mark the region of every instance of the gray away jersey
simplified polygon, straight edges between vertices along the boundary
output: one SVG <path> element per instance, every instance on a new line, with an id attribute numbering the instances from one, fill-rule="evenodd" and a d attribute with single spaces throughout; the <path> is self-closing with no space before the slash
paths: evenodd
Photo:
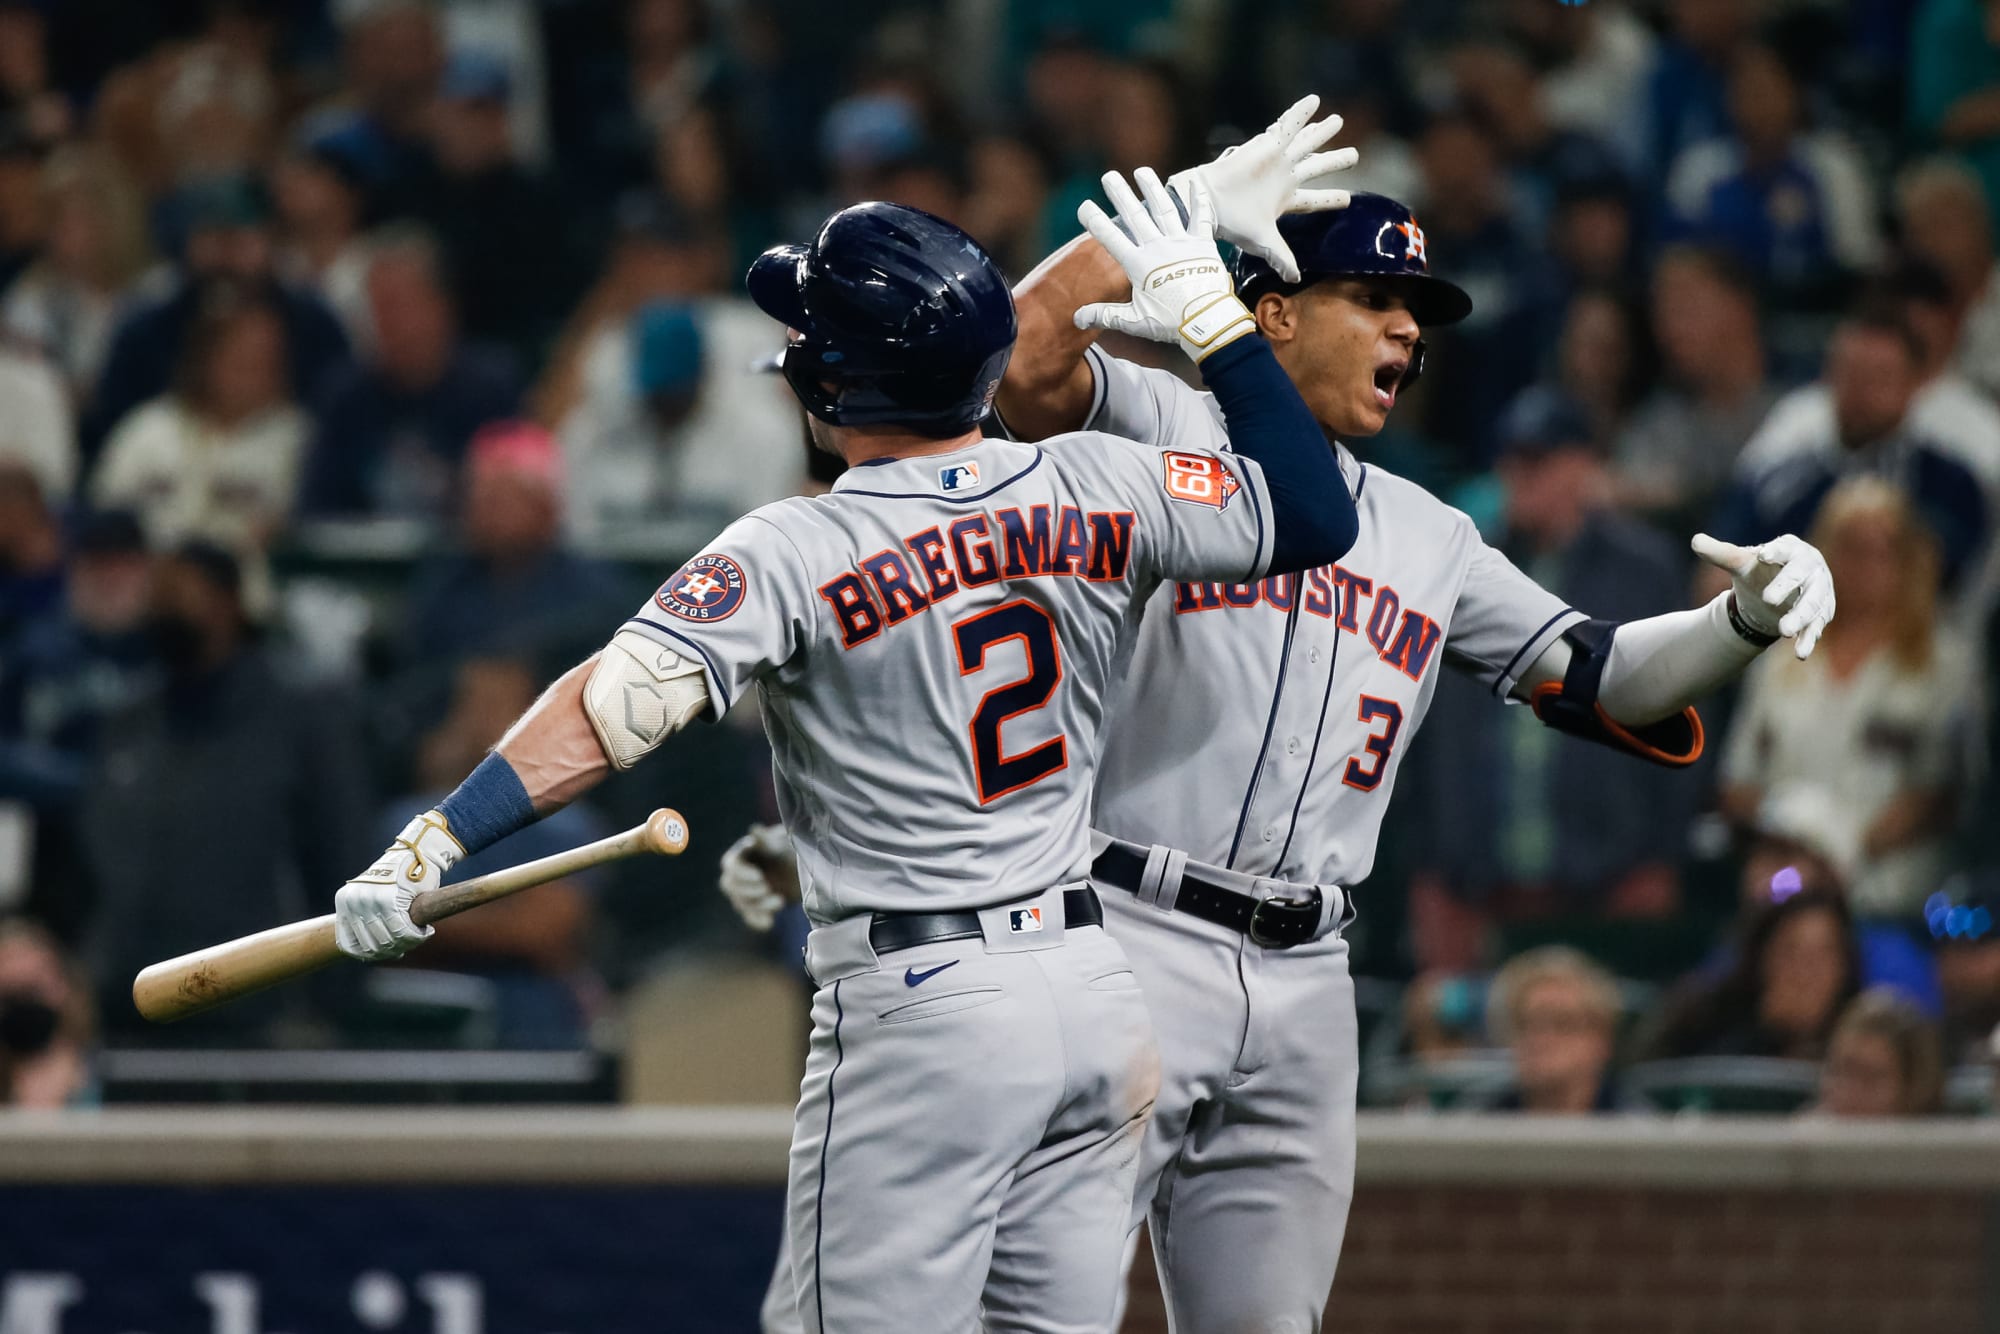
<path id="1" fill-rule="evenodd" d="M 1335 566 L 1248 582 L 1188 582 L 1163 586 L 1151 599 L 1107 724 L 1093 823 L 1106 834 L 1142 845 L 1166 843 L 1202 862 L 1299 882 L 1354 884 L 1368 875 L 1397 768 L 1429 705 L 1445 658 L 1505 698 L 1521 671 L 1567 628 L 1583 619 L 1482 540 L 1469 518 L 1410 482 L 1359 463 L 1341 446 L 1339 459 L 1361 521 L 1356 546 Z M 1227 450 L 1227 435 L 1214 399 L 1170 374 L 1120 361 L 1091 349 L 1097 400 L 1087 426 L 1172 451 Z"/>
<path id="2" fill-rule="evenodd" d="M 626 626 L 701 661 L 717 714 L 755 685 L 771 743 L 780 811 L 797 846 L 806 911 L 821 924 L 864 911 L 955 911 L 994 905 L 1082 877 L 1089 861 L 1089 799 L 1108 687 L 1125 660 L 1141 607 L 1164 579 L 1258 579 L 1270 561 L 1271 517 L 1260 467 L 1197 447 L 1175 454 L 1088 431 L 1036 446 L 992 439 L 954 453 L 851 467 L 827 496 L 779 501 L 738 520 L 672 577 Z"/>

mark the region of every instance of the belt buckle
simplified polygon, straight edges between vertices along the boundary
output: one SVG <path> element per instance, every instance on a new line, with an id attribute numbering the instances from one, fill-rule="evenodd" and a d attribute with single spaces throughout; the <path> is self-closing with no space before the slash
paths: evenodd
<path id="1" fill-rule="evenodd" d="M 1247 934 L 1254 943 L 1267 949 L 1284 949 L 1308 942 L 1318 927 L 1322 906 L 1322 892 L 1315 886 L 1305 896 L 1280 898 L 1275 897 L 1258 900 L 1252 910 Z"/>

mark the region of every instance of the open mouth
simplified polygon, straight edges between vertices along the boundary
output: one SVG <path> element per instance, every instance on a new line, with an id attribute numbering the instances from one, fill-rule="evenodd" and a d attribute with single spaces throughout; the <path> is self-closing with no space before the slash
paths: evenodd
<path id="1" fill-rule="evenodd" d="M 1395 360 L 1379 364 L 1373 375 L 1373 388 L 1377 401 L 1385 411 L 1393 407 L 1398 387 L 1408 366 L 1407 360 Z"/>

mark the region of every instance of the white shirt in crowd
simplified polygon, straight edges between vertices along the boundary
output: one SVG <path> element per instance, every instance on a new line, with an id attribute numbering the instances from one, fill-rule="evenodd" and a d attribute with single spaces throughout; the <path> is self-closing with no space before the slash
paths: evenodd
<path id="1" fill-rule="evenodd" d="M 0 304 L 0 328 L 40 348 L 54 363 L 79 396 L 89 394 L 107 357 L 124 294 L 100 292 L 38 264 L 30 266 L 7 290 Z"/>
<path id="2" fill-rule="evenodd" d="M 1817 785 L 1826 792 L 1858 840 L 1892 799 L 1916 789 L 1960 789 L 1971 772 L 1970 741 L 1979 707 L 1971 656 L 1958 641 L 1940 634 L 1928 667 L 1913 671 L 1897 663 L 1887 650 L 1875 652 L 1850 678 L 1837 680 L 1824 651 L 1802 663 L 1786 652 L 1765 653 L 1751 668 L 1722 760 L 1722 781 L 1771 790 Z M 1917 911 L 1948 868 L 1947 839 L 1933 836 L 1860 863 L 1849 896 L 1858 913 L 1899 916 Z"/>
<path id="3" fill-rule="evenodd" d="M 584 394 L 560 425 L 558 436 L 564 450 L 567 512 L 574 536 L 587 548 L 675 517 L 705 515 L 726 520 L 799 492 L 807 472 L 801 411 L 780 376 L 751 369 L 778 350 L 776 331 L 767 318 L 747 301 L 721 297 L 694 304 L 703 348 L 703 367 L 693 413 L 679 426 L 667 430 L 649 415 L 636 387 L 633 340 L 626 322 L 595 333 L 584 354 Z"/>
<path id="4" fill-rule="evenodd" d="M 1964 376 L 1988 395 L 2000 398 L 2000 263 L 1991 269 L 1987 283 L 1967 314 L 1960 336 L 1956 366 Z"/>
<path id="5" fill-rule="evenodd" d="M 46 501 L 59 505 L 67 500 L 74 485 L 78 466 L 73 417 L 67 392 L 55 368 L 38 358 L 0 347 L 0 463 L 19 464 L 35 477 Z"/>
<path id="6" fill-rule="evenodd" d="M 261 550 L 293 507 L 308 437 L 308 418 L 291 405 L 269 410 L 226 432 L 198 419 L 170 395 L 135 408 L 111 433 L 92 485 L 92 500 L 98 507 L 125 507 L 136 511 L 151 543 L 159 547 L 199 536 L 240 552 Z"/>

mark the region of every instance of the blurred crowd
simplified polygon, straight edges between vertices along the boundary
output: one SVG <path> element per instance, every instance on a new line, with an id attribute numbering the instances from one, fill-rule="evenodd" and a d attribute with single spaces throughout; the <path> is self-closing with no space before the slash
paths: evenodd
<path id="1" fill-rule="evenodd" d="M 1474 295 L 1472 318 L 1432 334 L 1431 372 L 1362 455 L 1451 499 L 1535 578 L 1597 617 L 1643 618 L 1708 596 L 1685 539 L 1809 536 L 1833 566 L 1840 614 L 1807 664 L 1776 649 L 1706 714 L 1707 758 L 1675 774 L 1569 741 L 1448 678 L 1415 753 L 1355 929 L 1373 1102 L 1577 1111 L 1692 1101 L 1884 1114 L 1985 1108 L 2000 979 L 2000 848 L 1993 834 L 1992 640 L 2000 591 L 2000 0 L 609 0 L 0 0 L 0 919 L 0 1087 L 47 1102 L 92 1098 L 88 1044 L 141 1041 L 123 986 L 141 964 L 315 910 L 411 811 L 458 782 L 546 679 L 591 649 L 672 564 L 733 515 L 830 480 L 781 381 L 753 370 L 776 334 L 739 291 L 747 258 L 858 198 L 897 198 L 959 221 L 1019 276 L 1068 237 L 1102 170 L 1186 166 L 1249 134 L 1306 90 L 1342 114 L 1361 165 L 1329 184 L 1394 194 L 1418 209 L 1435 267 Z M 622 988 L 693 949 L 757 949 L 710 890 L 712 856 L 616 869 L 448 923 L 421 959 L 462 985 L 428 993 L 394 970 L 349 970 L 172 1036 L 180 1042 L 395 1042 L 427 1005 L 478 1016 L 448 1041 L 521 1047 L 587 1046 Z M 773 810 L 754 716 L 688 736 L 689 793 L 640 774 L 486 854 L 495 866 L 580 841 L 672 799 L 715 850 Z"/>

